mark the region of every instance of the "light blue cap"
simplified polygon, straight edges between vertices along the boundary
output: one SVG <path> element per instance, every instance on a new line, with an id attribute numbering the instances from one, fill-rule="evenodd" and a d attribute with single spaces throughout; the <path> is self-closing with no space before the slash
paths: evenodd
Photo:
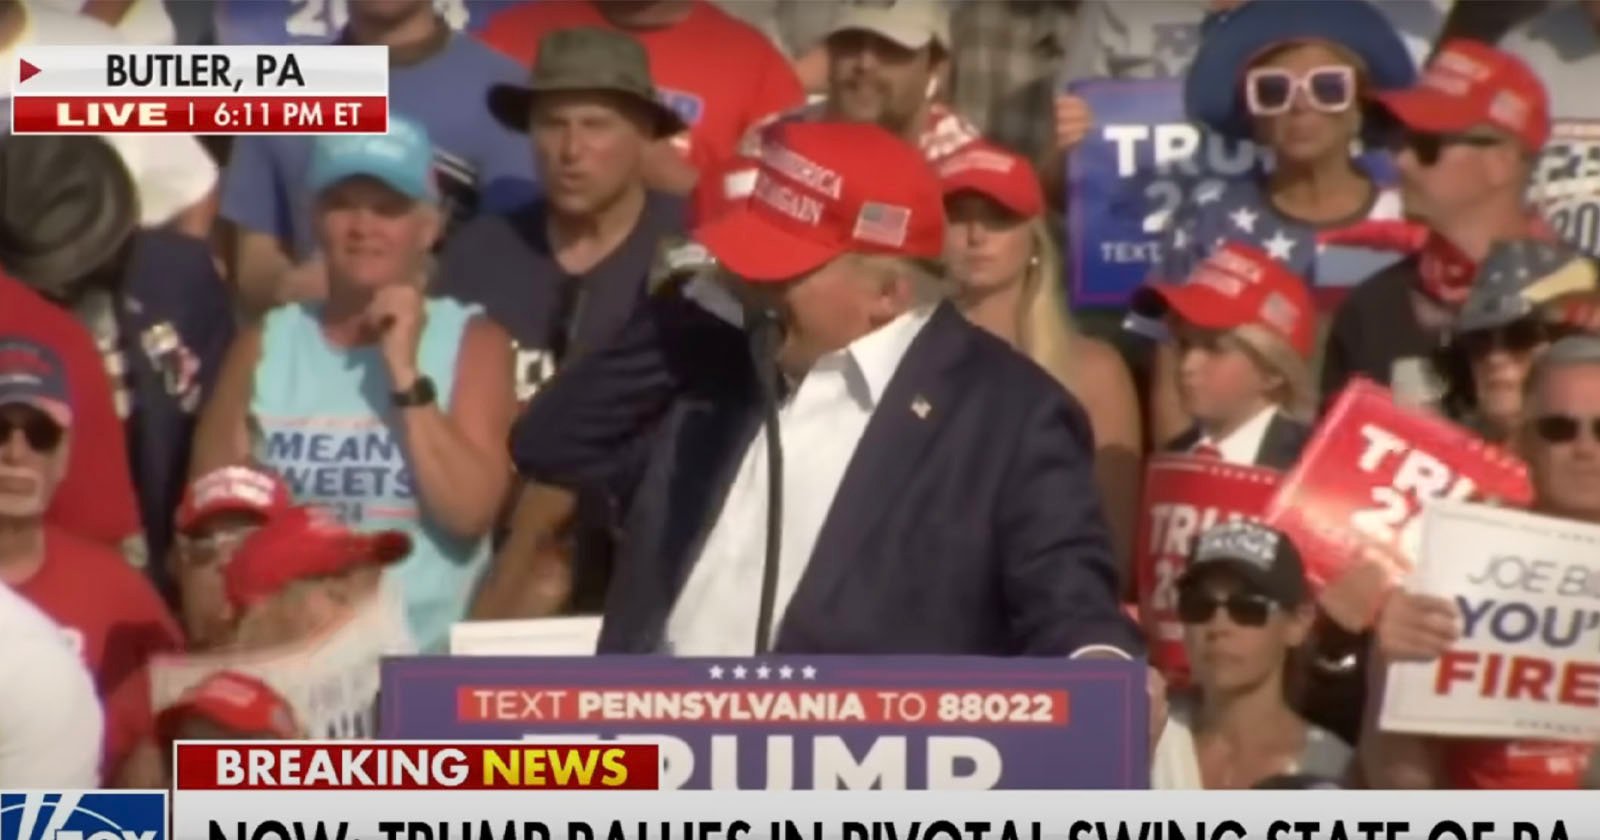
<path id="1" fill-rule="evenodd" d="M 435 196 L 432 169 L 433 150 L 426 129 L 417 123 L 390 113 L 388 133 L 380 135 L 326 135 L 317 137 L 314 142 L 308 176 L 309 185 L 314 193 L 320 193 L 335 184 L 352 177 L 363 176 L 375 178 L 401 193 L 419 201 Z"/>

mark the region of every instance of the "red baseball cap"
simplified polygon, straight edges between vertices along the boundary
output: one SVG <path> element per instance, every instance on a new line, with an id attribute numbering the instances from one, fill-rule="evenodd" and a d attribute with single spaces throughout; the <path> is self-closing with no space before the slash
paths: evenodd
<path id="1" fill-rule="evenodd" d="M 942 193 L 939 181 L 919 150 L 884 129 L 872 124 L 789 121 L 776 123 L 763 132 L 754 186 L 747 202 L 695 228 L 693 234 L 726 269 L 747 281 L 768 282 L 794 279 L 847 252 L 878 253 L 936 260 L 942 255 L 944 228 Z"/>
<path id="2" fill-rule="evenodd" d="M 1409 128 L 1433 133 L 1458 133 L 1486 124 L 1512 134 L 1528 152 L 1541 150 L 1550 133 L 1550 109 L 1546 89 L 1537 75 L 1519 57 L 1471 39 L 1454 39 L 1446 42 L 1429 62 L 1417 84 L 1409 89 L 1377 93 L 1375 98 Z"/>
<path id="3" fill-rule="evenodd" d="M 188 488 L 177 515 L 177 526 L 180 533 L 193 533 L 206 520 L 221 513 L 255 513 L 265 521 L 289 509 L 293 503 L 288 488 L 275 474 L 243 465 L 234 465 L 216 469 L 197 478 Z"/>
<path id="4" fill-rule="evenodd" d="M 367 564 L 386 565 L 406 557 L 412 549 L 411 537 L 403 531 L 355 532 L 338 523 L 325 510 L 312 506 L 295 506 L 273 518 L 243 541 L 224 571 L 224 586 L 230 601 L 237 607 L 247 607 L 272 596 L 294 581 L 338 575 Z"/>
<path id="5" fill-rule="evenodd" d="M 946 196 L 965 191 L 975 192 L 994 201 L 1020 217 L 1029 218 L 1042 214 L 1046 204 L 1036 171 L 1025 158 L 987 143 L 973 142 L 938 160 L 936 166 Z"/>
<path id="6" fill-rule="evenodd" d="M 1196 267 L 1182 285 L 1154 284 L 1140 288 L 1140 296 L 1157 296 L 1184 320 L 1203 329 L 1227 330 L 1246 325 L 1258 325 L 1280 336 L 1303 357 L 1311 356 L 1315 339 L 1314 309 L 1304 280 L 1261 250 L 1239 242 L 1227 242 Z"/>
<path id="7" fill-rule="evenodd" d="M 176 703 L 161 712 L 157 720 L 157 733 L 165 743 L 174 740 L 183 721 L 195 717 L 209 720 L 228 730 L 248 735 L 267 735 L 286 740 L 295 739 L 300 735 L 298 723 L 290 706 L 274 689 L 255 677 L 235 671 L 222 671 L 210 675 L 186 691 Z"/>

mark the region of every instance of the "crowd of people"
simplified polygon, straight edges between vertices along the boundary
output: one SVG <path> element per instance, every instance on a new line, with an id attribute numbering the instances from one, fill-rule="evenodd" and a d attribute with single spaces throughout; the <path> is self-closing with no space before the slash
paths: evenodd
<path id="1" fill-rule="evenodd" d="M 371 737 L 380 658 L 446 651 L 458 621 L 603 614 L 597 651 L 738 657 L 757 652 L 1144 658 L 1152 639 L 1136 570 L 1146 461 L 1162 453 L 1291 471 L 1346 384 L 1374 381 L 1408 409 L 1447 419 L 1526 464 L 1536 513 L 1600 526 L 1600 190 L 1542 193 L 1554 122 L 1596 117 L 1600 2 L 1455 0 L 546 0 L 215 2 L 203 28 L 151 1 L 0 0 L 0 67 L 25 44 L 335 42 L 388 48 L 391 120 L 383 136 L 6 136 L 0 140 L 0 787 L 165 787 L 173 738 Z M 1367 545 L 1335 580 L 1312 581 L 1308 547 L 1268 524 L 1237 520 L 1199 534 L 1174 587 L 1185 667 L 1150 667 L 1152 787 L 1571 788 L 1600 785 L 1592 742 L 1472 739 L 1385 731 L 1376 720 L 1389 663 L 1435 661 L 1461 637 L 1455 602 L 1414 591 L 1392 573 L 1406 546 Z M 1068 176 L 1098 117 L 1073 83 L 1098 78 L 1179 80 L 1187 117 L 1209 134 L 1265 149 L 1259 168 L 1196 192 L 1162 220 L 1160 254 L 1124 310 L 1069 307 Z M 331 670 L 336 691 L 288 683 Z"/>

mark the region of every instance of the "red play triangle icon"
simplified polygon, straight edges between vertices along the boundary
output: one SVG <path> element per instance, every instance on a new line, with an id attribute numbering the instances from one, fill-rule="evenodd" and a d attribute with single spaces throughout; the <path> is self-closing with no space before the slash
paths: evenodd
<path id="1" fill-rule="evenodd" d="M 24 59 L 19 59 L 19 82 L 25 82 L 40 72 L 39 68 Z"/>

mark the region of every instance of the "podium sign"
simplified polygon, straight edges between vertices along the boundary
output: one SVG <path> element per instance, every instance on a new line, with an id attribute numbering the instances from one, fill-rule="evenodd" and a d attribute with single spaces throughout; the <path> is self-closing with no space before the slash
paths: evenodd
<path id="1" fill-rule="evenodd" d="M 1140 789 L 1148 786 L 1148 711 L 1143 662 L 1049 658 L 779 656 L 748 660 L 605 656 L 597 657 L 407 657 L 384 662 L 380 731 L 391 740 L 534 739 L 542 741 L 612 740 L 661 744 L 663 789 L 815 789 Z"/>

